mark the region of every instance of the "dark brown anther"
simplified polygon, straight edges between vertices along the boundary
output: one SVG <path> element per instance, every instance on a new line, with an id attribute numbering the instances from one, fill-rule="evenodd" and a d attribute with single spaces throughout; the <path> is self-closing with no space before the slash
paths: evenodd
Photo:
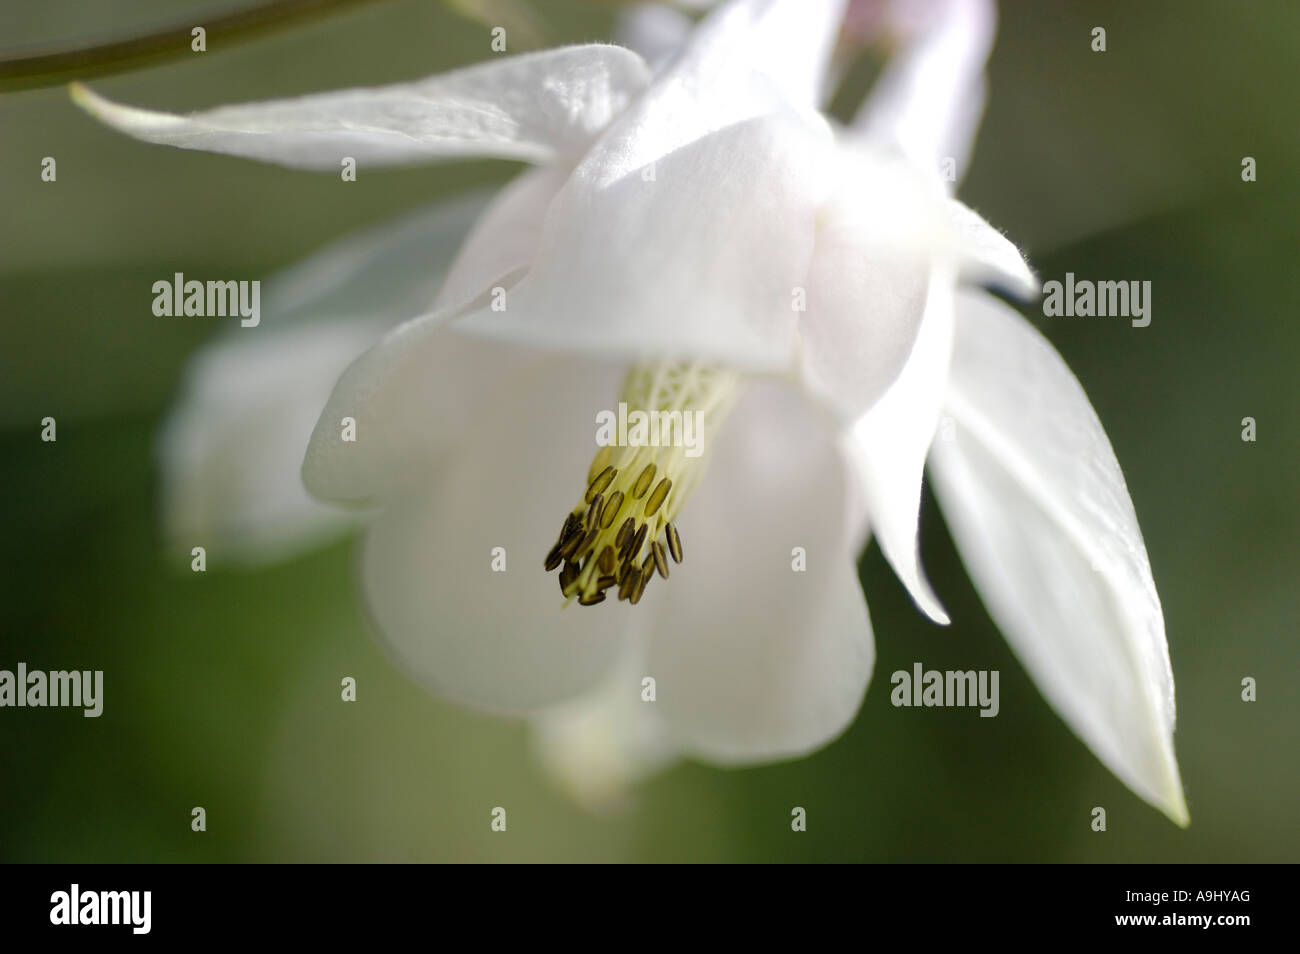
<path id="1" fill-rule="evenodd" d="M 667 579 L 669 574 L 666 553 L 664 546 L 660 542 L 656 541 L 652 543 L 651 551 L 654 565 L 662 577 Z"/>
<path id="2" fill-rule="evenodd" d="M 635 543 L 636 535 L 637 534 L 633 533 L 628 536 L 623 545 L 620 549 L 618 555 L 619 562 L 629 560 L 634 552 L 633 548 Z"/>
<path id="3" fill-rule="evenodd" d="M 603 446 L 593 459 L 588 471 L 588 481 L 589 485 L 595 480 L 612 459 L 614 449 L 610 446 Z"/>
<path id="4" fill-rule="evenodd" d="M 566 543 L 563 544 L 560 549 L 560 555 L 567 560 L 573 558 L 574 554 L 578 549 L 583 539 L 583 534 L 579 532 L 571 535 Z"/>
<path id="5" fill-rule="evenodd" d="M 598 559 L 597 565 L 602 574 L 607 575 L 613 573 L 616 565 L 615 555 L 612 546 L 606 545 L 602 550 Z"/>
<path id="6" fill-rule="evenodd" d="M 562 548 L 576 538 L 581 539 L 583 532 L 582 522 L 575 517 L 573 521 L 569 526 L 562 534 L 558 545 Z"/>
<path id="7" fill-rule="evenodd" d="M 637 577 L 634 589 L 629 598 L 632 605 L 636 605 L 640 600 L 650 579 L 653 575 L 654 567 L 652 558 L 647 558 L 646 564 Z"/>
<path id="8" fill-rule="evenodd" d="M 587 606 L 594 605 L 605 601 L 607 594 L 603 591 L 598 591 L 593 593 L 581 596 L 578 601 L 580 605 Z"/>
<path id="9" fill-rule="evenodd" d="M 645 506 L 645 517 L 651 517 L 656 513 L 663 503 L 672 485 L 672 481 L 665 477 L 656 486 Z"/>
<path id="10" fill-rule="evenodd" d="M 652 462 L 647 464 L 638 477 L 633 487 L 632 492 L 634 499 L 640 499 L 645 493 L 654 477 L 656 472 L 656 465 Z"/>
<path id="11" fill-rule="evenodd" d="M 668 523 L 666 526 L 666 536 L 669 551 L 674 561 L 679 564 L 682 562 L 682 547 L 680 537 L 674 523 Z"/>
<path id="12" fill-rule="evenodd" d="M 608 529 L 616 518 L 624 500 L 624 495 L 622 491 L 616 491 L 608 500 L 605 504 L 601 513 L 600 525 L 602 529 Z"/>
<path id="13" fill-rule="evenodd" d="M 630 539 L 634 532 L 635 528 L 635 523 L 634 518 L 630 517 L 625 520 L 618 533 L 615 540 L 615 547 L 621 551 L 625 543 Z"/>
<path id="14" fill-rule="evenodd" d="M 586 503 L 590 504 L 598 495 L 602 494 L 616 476 L 617 472 L 612 466 L 606 466 L 591 483 L 584 498 Z"/>
<path id="15" fill-rule="evenodd" d="M 560 573 L 558 579 L 561 590 L 567 597 L 570 584 L 575 582 L 579 574 L 580 570 L 577 564 L 571 561 L 567 561 Z"/>

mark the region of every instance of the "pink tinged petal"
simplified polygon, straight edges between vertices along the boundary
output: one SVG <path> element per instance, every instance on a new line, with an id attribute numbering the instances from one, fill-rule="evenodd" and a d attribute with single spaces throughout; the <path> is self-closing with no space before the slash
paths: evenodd
<path id="1" fill-rule="evenodd" d="M 924 465 L 940 415 L 952 346 L 955 283 L 950 270 L 938 268 L 931 274 L 922 327 L 900 376 L 876 403 L 853 425 L 845 441 L 846 453 L 856 466 L 873 535 L 917 606 L 935 622 L 946 625 L 950 620 L 925 577 L 920 565 L 918 527 Z"/>
<path id="2" fill-rule="evenodd" d="M 891 3 L 896 28 L 907 38 L 902 52 L 888 64 L 855 120 L 854 127 L 876 143 L 891 144 L 923 168 L 938 170 L 944 159 L 953 158 L 958 179 L 966 167 L 985 99 L 984 70 L 995 32 L 996 12 L 992 0 L 933 0 L 927 3 Z"/>
<path id="3" fill-rule="evenodd" d="M 803 285 L 813 248 L 814 223 L 829 131 L 786 117 L 772 116 L 741 123 L 699 140 L 657 161 L 651 177 L 634 168 L 612 178 L 610 168 L 588 158 L 552 203 L 532 269 L 510 292 L 501 311 L 487 305 L 457 321 L 468 332 L 533 345 L 636 357 L 677 353 L 716 358 L 746 367 L 783 368 L 790 363 L 796 323 L 794 290 Z"/>
<path id="4" fill-rule="evenodd" d="M 473 418 L 457 454 L 435 472 L 425 472 L 423 486 L 389 499 L 367 535 L 362 558 L 363 585 L 373 624 L 397 664 L 427 688 L 464 703 L 499 711 L 529 713 L 589 691 L 621 655 L 636 608 L 612 600 L 594 607 L 565 606 L 554 574 L 544 573 L 543 562 L 584 484 L 587 466 L 596 447 L 594 413 L 615 393 L 623 371 L 568 359 L 556 359 L 498 381 L 492 393 L 480 395 L 475 403 L 460 402 L 424 409 L 426 414 L 459 414 Z M 504 550 L 505 572 L 493 570 L 494 547 Z"/>
<path id="5" fill-rule="evenodd" d="M 936 441 L 932 457 L 935 489 L 962 557 L 990 613 L 1050 703 L 1104 764 L 1136 793 L 1183 826 L 1189 820 L 1173 746 L 1174 688 L 1160 605 L 1139 526 L 1120 468 L 1102 427 L 1077 380 L 1051 346 L 1020 316 L 989 295 L 967 294 L 960 298 L 947 411 L 955 420 L 955 441 Z"/>
<path id="6" fill-rule="evenodd" d="M 289 99 L 223 107 L 183 116 L 115 104 L 77 83 L 71 89 L 74 101 L 106 124 L 143 141 L 240 156 L 298 168 L 338 172 L 342 157 L 352 157 L 360 166 L 404 164 L 459 157 L 496 157 L 537 162 L 581 154 L 598 134 L 648 84 L 648 70 L 637 55 L 620 47 L 591 44 L 503 58 L 413 82 L 366 89 L 350 89 Z"/>
<path id="7" fill-rule="evenodd" d="M 805 755 L 829 743 L 849 725 L 861 704 L 875 657 L 866 604 L 857 578 L 854 545 L 862 535 L 849 516 L 851 488 L 844 464 L 821 413 L 784 385 L 766 382 L 751 384 L 709 450 L 709 470 L 679 516 L 684 562 L 672 567 L 670 580 L 653 583 L 638 608 L 656 613 L 646 673 L 657 680 L 658 708 L 682 750 L 718 764 L 741 764 Z M 806 571 L 794 571 L 792 549 L 805 548 Z"/>

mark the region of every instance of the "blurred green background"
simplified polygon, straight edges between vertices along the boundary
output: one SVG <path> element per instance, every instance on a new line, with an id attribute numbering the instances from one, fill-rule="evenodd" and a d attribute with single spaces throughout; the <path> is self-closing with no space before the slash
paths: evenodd
<path id="1" fill-rule="evenodd" d="M 435 702 L 386 662 L 366 630 L 353 581 L 349 542 L 268 570 L 192 573 L 162 556 L 153 437 L 188 357 L 215 328 L 202 322 L 158 322 L 142 304 L 153 279 L 172 274 L 263 276 L 349 231 L 435 198 L 507 179 L 516 167 L 491 161 L 362 174 L 356 185 L 244 161 L 139 144 L 100 127 L 73 108 L 62 88 L 0 95 L 0 435 L 3 520 L 0 667 L 105 669 L 106 710 L 96 721 L 68 709 L 0 709 L 0 861 L 559 860 L 1300 861 L 1297 612 L 1297 401 L 1300 124 L 1294 86 L 1300 6 L 1288 0 L 1059 4 L 1003 2 L 986 116 L 963 198 L 1025 246 L 1041 275 L 1152 280 L 1153 324 L 1035 318 L 1089 391 L 1127 475 L 1165 610 L 1180 710 L 1176 741 L 1193 823 L 1182 832 L 1123 788 L 1051 712 L 986 617 L 928 495 L 923 513 L 925 566 L 956 623 L 937 629 L 915 612 L 874 546 L 860 564 L 877 638 L 876 678 L 852 730 L 811 759 L 738 772 L 684 764 L 643 787 L 630 811 L 599 818 L 572 806 L 537 770 L 524 729 Z M 488 27 L 431 2 L 399 0 L 94 84 L 117 100 L 173 110 L 411 78 L 488 57 Z M 135 29 L 177 16 L 177 3 L 152 0 L 95 4 L 52 2 L 0 7 L 0 46 Z M 930 668 L 1001 669 L 1001 714 L 993 721 L 959 709 L 893 710 L 887 674 L 918 659 Z M 612 6 L 577 1 L 534 5 L 551 42 L 610 38 Z M 357 676 L 360 702 L 339 704 L 340 676 Z M 508 835 L 488 831 L 493 805 L 509 809 Z M 808 832 L 790 832 L 791 806 L 808 808 Z M 40 159 L 58 158 L 58 183 L 40 182 Z M 1108 52 L 1089 51 L 1090 29 L 1107 27 Z M 58 443 L 40 442 L 43 416 L 58 418 Z M 1108 832 L 1090 831 L 1093 805 L 1108 808 Z M 1258 702 L 1240 701 L 1242 677 L 1258 679 Z M 1241 182 L 1241 158 L 1258 159 L 1258 182 Z M 207 808 L 208 831 L 189 830 L 193 805 Z M 1258 442 L 1242 443 L 1240 420 L 1258 420 Z"/>

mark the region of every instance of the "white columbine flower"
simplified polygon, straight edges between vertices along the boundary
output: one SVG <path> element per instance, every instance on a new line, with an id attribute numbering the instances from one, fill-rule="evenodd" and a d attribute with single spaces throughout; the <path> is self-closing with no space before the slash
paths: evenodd
<path id="1" fill-rule="evenodd" d="M 490 710 L 540 714 L 541 746 L 552 766 L 593 798 L 681 753 L 732 766 L 806 754 L 834 739 L 856 715 L 873 666 L 873 638 L 855 567 L 869 528 L 922 611 L 948 622 L 919 567 L 916 529 L 925 458 L 962 555 L 993 616 L 1056 709 L 1127 785 L 1181 823 L 1187 817 L 1172 746 L 1173 689 L 1159 606 L 1135 516 L 1114 455 L 1081 388 L 1052 348 L 1013 311 L 968 283 L 985 280 L 1026 295 L 1038 286 L 1015 248 L 971 210 L 948 198 L 936 170 L 945 154 L 963 164 L 982 92 L 980 73 L 993 28 L 986 3 L 955 0 L 890 69 L 852 129 L 836 129 L 817 109 L 842 3 L 737 1 L 708 16 L 656 76 L 629 50 L 595 44 L 508 58 L 410 84 L 225 108 L 182 117 L 114 105 L 79 87 L 78 102 L 111 125 L 146 140 L 323 170 L 469 156 L 518 158 L 536 164 L 502 192 L 470 233 L 429 311 L 395 329 L 344 372 L 317 423 L 302 475 L 317 498 L 374 508 L 363 548 L 362 578 L 373 621 L 403 666 L 436 691 Z M 595 416 L 624 402 L 635 411 L 704 411 L 703 455 L 675 446 L 595 447 Z M 930 444 L 941 416 L 953 418 L 952 439 Z M 342 418 L 357 421 L 357 441 L 342 439 Z"/>

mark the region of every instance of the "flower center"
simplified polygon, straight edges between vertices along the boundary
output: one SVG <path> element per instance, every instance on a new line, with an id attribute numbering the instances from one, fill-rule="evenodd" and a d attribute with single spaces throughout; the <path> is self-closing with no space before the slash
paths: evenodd
<path id="1" fill-rule="evenodd" d="M 682 545 L 674 520 L 702 476 L 706 435 L 717 431 L 739 392 L 740 374 L 732 368 L 699 361 L 666 361 L 633 366 L 622 384 L 617 412 L 604 411 L 597 415 L 597 442 L 602 445 L 589 468 L 587 490 L 563 524 L 558 540 L 545 559 L 546 572 L 560 568 L 559 583 L 565 597 L 587 606 L 605 601 L 608 590 L 617 586 L 618 599 L 638 603 L 654 573 L 669 577 L 669 562 L 682 563 Z"/>

